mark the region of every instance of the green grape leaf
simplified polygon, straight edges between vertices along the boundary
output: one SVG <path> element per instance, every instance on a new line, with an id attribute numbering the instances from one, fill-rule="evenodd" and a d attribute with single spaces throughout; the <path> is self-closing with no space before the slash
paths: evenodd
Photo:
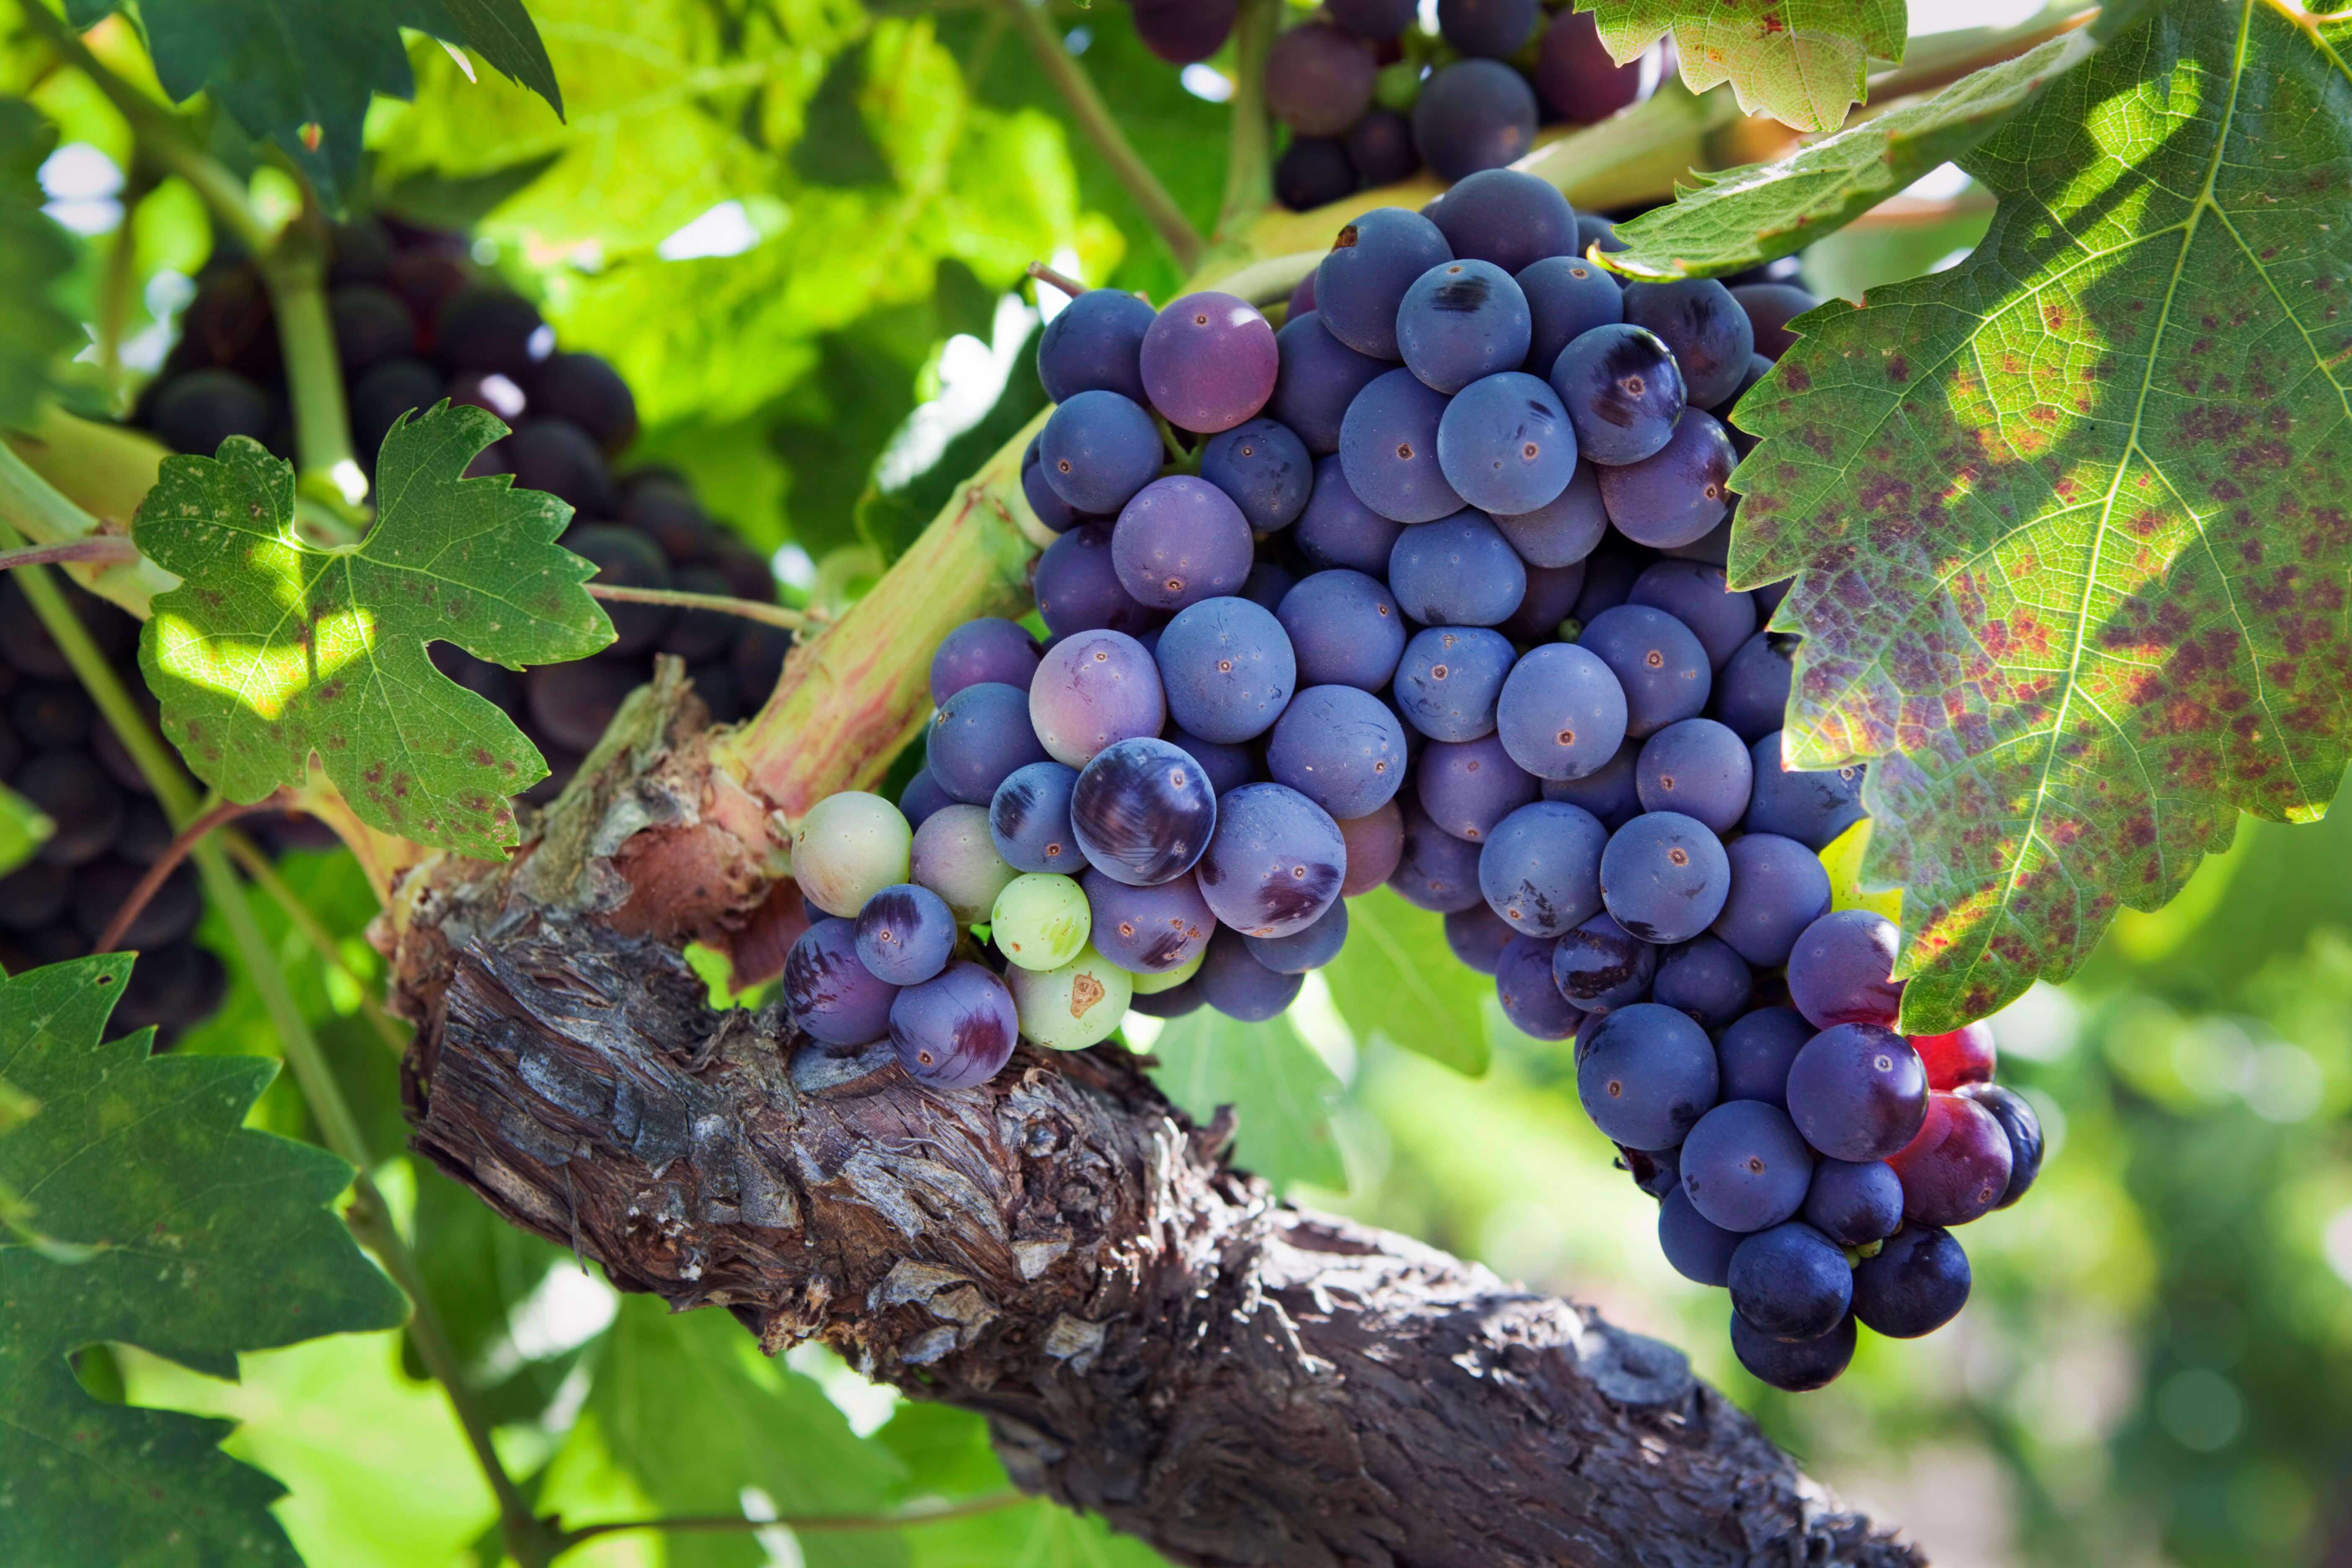
<path id="1" fill-rule="evenodd" d="M 17 792 L 0 785 L 0 875 L 22 866 L 50 836 L 55 826 L 49 818 Z"/>
<path id="2" fill-rule="evenodd" d="M 1738 411 L 1763 444 L 1739 468 L 1731 575 L 1743 587 L 1801 574 L 1775 623 L 1803 635 L 1784 735 L 1791 762 L 1812 768 L 1871 759 L 1864 800 L 1875 818 L 1863 880 L 1905 889 L 1907 1029 L 1945 1030 L 2077 968 L 2120 907 L 2156 909 L 2231 838 L 2238 811 L 2296 821 L 2322 814 L 2347 761 L 2346 572 L 2352 563 L 2352 187 L 2348 18 L 2293 21 L 2262 0 L 2156 5 L 1964 161 L 2000 200 L 1982 244 L 1958 268 L 1809 312 L 1799 342 Z"/>
<path id="3" fill-rule="evenodd" d="M 141 668 L 161 703 L 163 727 L 198 776 L 233 800 L 250 803 L 304 779 L 312 752 L 362 820 L 386 832 L 479 858 L 499 858 L 519 836 L 508 797 L 547 773 L 538 752 L 499 708 L 442 675 L 427 659 L 426 643 L 441 639 L 509 668 L 581 658 L 613 640 L 610 620 L 582 586 L 595 568 L 556 544 L 572 510 L 551 495 L 511 488 L 510 475 L 461 479 L 466 465 L 507 428 L 484 409 L 446 404 L 394 426 L 378 461 L 379 519 L 358 545 L 320 549 L 294 531 L 294 470 L 246 437 L 231 437 L 215 458 L 169 458 L 134 520 L 134 540 L 148 556 L 185 582 L 156 598 L 141 639 Z"/>
<path id="4" fill-rule="evenodd" d="M 1608 268 L 1634 279 L 1652 279 L 1717 276 L 1742 270 L 1790 254 L 1850 222 L 1941 164 L 1962 156 L 2039 95 L 2052 79 L 2086 60 L 2096 46 L 2086 29 L 2077 29 L 2018 57 L 1972 73 L 1927 101 L 1890 110 L 1771 163 L 1696 175 L 1696 184 L 1675 200 L 1617 226 L 1626 248 L 1600 258 Z"/>
<path id="5" fill-rule="evenodd" d="M 327 1207 L 350 1179 L 351 1168 L 328 1152 L 239 1127 L 275 1066 L 257 1058 L 150 1054 L 152 1031 L 98 1043 L 132 968 L 131 956 L 114 953 L 49 966 L 0 983 L 0 1074 L 40 1104 L 38 1112 L 0 1138 L 0 1184 L 21 1194 L 45 1235 L 88 1250 L 85 1261 L 62 1262 L 0 1235 L 0 1403 L 10 1434 L 0 1456 L 0 1561 L 15 1563 L 298 1563 L 269 1504 L 283 1489 L 267 1475 L 229 1459 L 216 1448 L 231 1424 L 96 1401 L 79 1384 L 69 1356 L 91 1343 L 128 1342 L 212 1376 L 235 1377 L 237 1352 L 398 1323 L 404 1304 Z"/>
<path id="6" fill-rule="evenodd" d="M 1232 1105 L 1237 1116 L 1234 1162 L 1265 1178 L 1279 1194 L 1297 1180 L 1340 1190 L 1348 1184 L 1333 1126 L 1334 1103 L 1341 1091 L 1340 1082 L 1284 1016 L 1255 1025 L 1234 1020 L 1204 1007 L 1169 1022 L 1151 1042 L 1152 1077 L 1162 1092 L 1202 1126 L 1210 1124 L 1220 1106 Z"/>
<path id="7" fill-rule="evenodd" d="M 520 0 L 145 0 L 137 7 L 159 81 L 176 103 L 206 91 L 250 137 L 276 142 L 331 198 L 351 185 L 359 173 L 362 124 L 373 94 L 410 99 L 415 85 L 399 29 L 411 28 L 475 50 L 494 68 L 538 95 L 562 118 L 562 99 L 544 47 Z M 88 28 L 124 6 L 123 0 L 68 0 L 68 19 L 76 28 Z"/>
<path id="8" fill-rule="evenodd" d="M 1696 93 L 1729 80 L 1744 112 L 1762 111 L 1802 132 L 1834 131 L 1852 104 L 1865 96 L 1868 64 L 1873 58 L 1899 63 L 1908 32 L 1908 14 L 1904 0 L 1576 0 L 1576 9 L 1593 13 L 1601 40 L 1620 64 L 1630 60 L 1654 41 L 1671 30 L 1685 84 Z"/>
<path id="9" fill-rule="evenodd" d="M 0 98 L 0 425 L 22 426 L 30 422 L 41 399 L 56 389 L 56 369 L 68 353 L 87 340 L 73 313 L 61 300 L 61 289 L 79 253 L 76 238 L 45 215 L 37 172 L 55 138 L 49 123 L 29 102 Z"/>
<path id="10" fill-rule="evenodd" d="M 1415 908 L 1389 889 L 1382 888 L 1349 900 L 1349 936 L 1340 952 L 1323 971 L 1338 1010 L 1360 1040 L 1380 1033 L 1400 1046 L 1470 1077 L 1484 1076 L 1492 1058 L 1485 1021 L 1484 996 L 1491 988 L 1485 978 L 1455 959 L 1445 939 L 1442 916 Z"/>

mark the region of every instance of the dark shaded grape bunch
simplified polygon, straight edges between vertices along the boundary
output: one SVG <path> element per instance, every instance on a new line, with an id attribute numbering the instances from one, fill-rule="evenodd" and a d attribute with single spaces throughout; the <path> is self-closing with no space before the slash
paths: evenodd
<path id="1" fill-rule="evenodd" d="M 635 398 L 612 365 L 594 354 L 562 351 L 535 305 L 475 265 L 463 238 L 389 220 L 365 219 L 335 231 L 328 303 L 344 375 L 355 458 L 371 475 L 383 440 L 399 416 L 449 399 L 487 408 L 512 428 L 469 466 L 467 475 L 510 473 L 518 486 L 551 492 L 576 509 L 562 543 L 597 564 L 601 582 L 774 602 L 777 589 L 768 563 L 703 510 L 684 477 L 648 466 L 616 474 L 612 465 L 638 434 Z M 514 672 L 436 643 L 430 653 L 442 671 L 502 709 L 544 753 L 551 773 L 525 796 L 541 804 L 559 793 L 658 653 L 679 656 L 715 721 L 730 721 L 755 709 L 773 687 L 791 641 L 786 632 L 715 612 L 607 601 L 617 640 L 593 658 Z M 282 458 L 293 458 L 292 427 L 269 300 L 249 261 L 230 261 L 205 277 L 184 316 L 183 335 L 132 416 L 175 450 L 209 456 L 228 435 L 249 435 Z"/>

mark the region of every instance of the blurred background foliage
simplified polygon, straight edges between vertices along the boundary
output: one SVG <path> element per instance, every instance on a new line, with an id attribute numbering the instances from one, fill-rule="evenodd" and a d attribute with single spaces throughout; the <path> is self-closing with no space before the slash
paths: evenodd
<path id="1" fill-rule="evenodd" d="M 2075 983 L 2035 991 L 1997 1019 L 2004 1073 L 2042 1108 L 2053 1155 L 2030 1201 L 1971 1227 L 1977 1298 L 1956 1325 L 1915 1344 L 1867 1341 L 1853 1373 L 1827 1392 L 1791 1399 L 1762 1389 L 1729 1362 L 1718 1296 L 1679 1279 L 1656 1252 L 1653 1214 L 1579 1110 L 1566 1051 L 1515 1034 L 1424 918 L 1391 899 L 1359 914 L 1383 940 L 1353 943 L 1286 1018 L 1255 1031 L 1187 1019 L 1151 1040 L 1169 1091 L 1198 1109 L 1240 1100 L 1244 1162 L 1288 1178 L 1300 1197 L 1407 1231 L 1681 1345 L 1830 1485 L 1913 1531 L 1945 1568 L 2352 1563 L 2352 819 L 2309 827 L 2249 823 L 2166 911 L 2125 917 Z M 527 92 L 415 37 L 416 102 L 376 102 L 362 205 L 476 233 L 478 255 L 542 301 L 564 342 L 610 355 L 635 389 L 647 428 L 633 456 L 688 468 L 711 507 L 819 597 L 850 595 L 917 531 L 961 472 L 1043 403 L 1024 351 L 1038 321 L 1029 261 L 1164 299 L 1181 277 L 992 4 L 783 0 L 533 0 L 571 113 L 561 125 Z M 993 1498 L 1007 1485 L 974 1418 L 904 1404 L 814 1347 L 767 1363 L 730 1321 L 621 1300 L 564 1251 L 509 1229 L 435 1172 L 402 1156 L 380 1175 L 418 1244 L 512 1469 L 570 1521 L 667 1513 L 858 1511 Z M 232 1385 L 126 1349 L 83 1358 L 94 1393 L 237 1417 L 230 1448 L 289 1488 L 279 1511 L 308 1561 L 347 1568 L 496 1561 L 491 1504 L 446 1409 L 396 1333 L 249 1354 Z M 86 321 L 121 311 L 122 363 L 89 366 L 86 407 L 118 411 L 156 363 L 215 240 L 190 192 L 135 163 L 119 115 L 14 35 L 0 39 L 0 81 L 56 121 L 48 210 L 85 240 L 73 297 Z M 1153 1555 L 1051 1505 L 1028 1503 L 905 1531 L 602 1537 L 568 1563 L 1127 1568 Z M 327 966 L 267 902 L 260 910 L 380 1148 L 400 1147 L 394 1027 L 363 1004 L 382 970 L 362 933 L 374 903 L 348 857 L 298 852 L 280 868 L 335 936 L 343 965 Z M 1142 51 L 1119 4 L 1055 5 L 1056 20 L 1179 203 L 1205 228 L 1223 180 L 1217 65 L 1185 79 Z M 1956 259 L 1984 230 L 1986 204 L 1948 169 L 1923 183 L 1899 221 L 1846 230 L 1806 257 L 1815 288 L 1845 295 Z M 262 1010 L 240 978 L 226 1006 L 179 1049 L 275 1054 Z M 2017 20 L 2036 5 L 1913 4 L 1915 30 Z M 299 1098 L 282 1079 L 254 1110 L 256 1125 L 311 1137 Z M 132 32 L 117 21 L 91 40 L 116 68 L 152 83 Z M 245 162 L 260 196 L 278 176 Z"/>

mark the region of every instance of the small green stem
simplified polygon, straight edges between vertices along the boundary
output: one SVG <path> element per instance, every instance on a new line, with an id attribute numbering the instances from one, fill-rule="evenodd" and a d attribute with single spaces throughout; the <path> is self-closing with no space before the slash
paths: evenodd
<path id="1" fill-rule="evenodd" d="M 304 213 L 261 258 L 262 272 L 271 295 L 286 370 L 299 470 L 307 479 L 316 476 L 330 483 L 329 500 L 355 504 L 365 492 L 353 454 L 341 365 L 326 301 L 323 222 L 307 201 Z"/>
<path id="2" fill-rule="evenodd" d="M 727 595 L 700 594 L 687 591 L 638 588 L 593 582 L 585 585 L 591 596 L 612 601 L 653 604 L 713 611 L 797 631 L 826 618 L 822 613 Z"/>
<path id="3" fill-rule="evenodd" d="M 177 584 L 178 578 L 139 557 L 126 538 L 101 534 L 100 522 L 31 468 L 8 442 L 0 441 L 0 528 L 6 528 L 8 540 L 19 543 L 28 537 L 37 548 L 86 544 L 97 550 L 99 539 L 110 540 L 102 548 L 107 553 L 129 548 L 129 557 L 117 557 L 115 565 L 90 573 L 86 581 L 89 590 L 144 618 L 153 596 Z M 100 557 L 60 552 L 56 561 L 95 561 Z"/>
<path id="4" fill-rule="evenodd" d="M 1244 0 L 1234 27 L 1234 89 L 1231 103 L 1226 183 L 1213 237 L 1220 247 L 1246 246 L 1249 226 L 1272 200 L 1272 129 L 1265 105 L 1265 82 L 1266 64 L 1283 10 L 1283 0 Z"/>

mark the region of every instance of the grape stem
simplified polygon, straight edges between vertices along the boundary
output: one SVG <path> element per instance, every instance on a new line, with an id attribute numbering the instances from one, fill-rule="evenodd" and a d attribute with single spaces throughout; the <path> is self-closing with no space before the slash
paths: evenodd
<path id="1" fill-rule="evenodd" d="M 1026 275 L 1034 279 L 1049 284 L 1073 299 L 1087 291 L 1087 286 L 1069 278 L 1045 263 L 1033 261 L 1026 268 Z"/>
<path id="2" fill-rule="evenodd" d="M 131 542 L 121 535 L 104 535 L 100 522 L 28 465 L 9 441 L 0 441 L 0 522 L 9 527 L 11 540 L 31 539 L 34 548 L 88 543 L 110 537 L 107 551 L 118 551 Z M 134 546 L 130 555 L 111 557 L 111 564 L 79 574 L 85 587 L 144 619 L 153 595 L 176 584 L 177 578 L 137 556 Z M 62 554 L 54 558 L 60 563 L 92 565 L 98 558 Z"/>
<path id="3" fill-rule="evenodd" d="M 54 543 L 34 544 L 0 552 L 0 571 L 52 563 L 119 563 L 137 560 L 141 554 L 134 543 L 123 536 L 97 534 Z"/>
<path id="4" fill-rule="evenodd" d="M 585 586 L 591 596 L 612 601 L 661 605 L 723 613 L 796 631 L 831 619 L 823 609 L 814 606 L 800 609 L 737 597 L 675 590 L 630 587 L 590 581 Z"/>
<path id="5" fill-rule="evenodd" d="M 1076 123 L 1184 271 L 1196 268 L 1205 248 L 1205 240 L 1134 148 L 1089 76 L 1066 45 L 1040 6 L 1026 0 L 1000 0 L 1001 5 L 1066 103 Z"/>
<path id="6" fill-rule="evenodd" d="M 283 807 L 289 798 L 282 789 L 262 801 L 248 805 L 222 800 L 205 809 L 175 834 L 174 837 L 124 898 L 94 946 L 97 952 L 116 952 L 127 932 L 166 879 L 198 844 L 215 829 L 245 815 Z"/>
<path id="7" fill-rule="evenodd" d="M 657 1531 L 668 1533 L 698 1533 L 747 1531 L 781 1527 L 798 1532 L 887 1531 L 983 1515 L 1033 1500 L 1023 1492 L 1005 1490 L 952 1505 L 908 1509 L 886 1513 L 793 1516 L 765 1520 L 741 1515 L 706 1515 L 595 1522 L 559 1531 L 560 1551 L 601 1536 L 640 1531 Z"/>
<path id="8" fill-rule="evenodd" d="M 1243 0 L 1234 26 L 1234 89 L 1231 103 L 1225 184 L 1213 235 L 1219 247 L 1246 247 L 1248 227 L 1272 200 L 1272 130 L 1265 105 L 1265 82 L 1266 63 L 1284 7 L 1282 0 Z"/>

